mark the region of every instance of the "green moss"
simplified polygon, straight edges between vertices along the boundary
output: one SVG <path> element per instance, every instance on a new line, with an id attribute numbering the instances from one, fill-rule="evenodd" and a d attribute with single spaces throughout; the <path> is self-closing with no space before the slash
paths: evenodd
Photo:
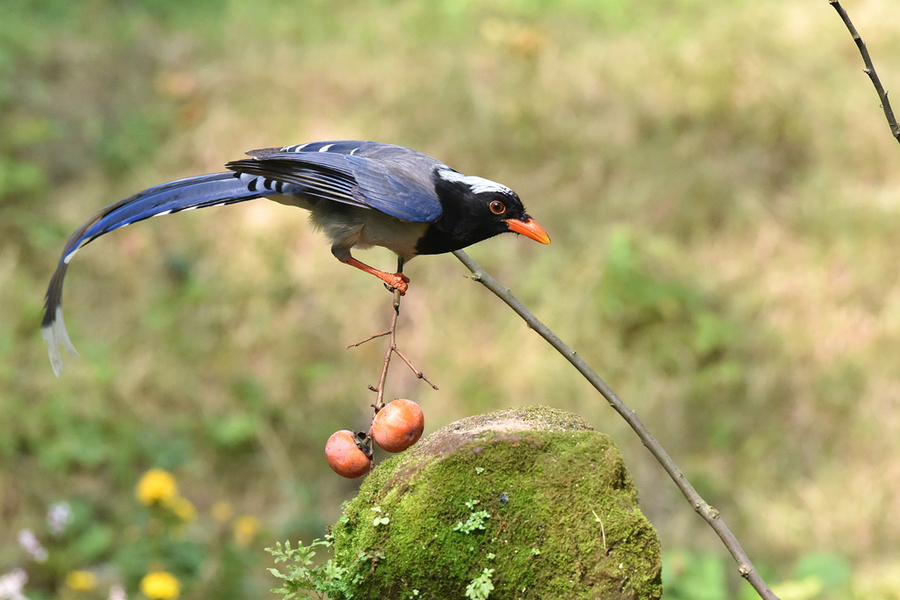
<path id="1" fill-rule="evenodd" d="M 425 598 L 463 597 L 466 586 L 486 569 L 493 569 L 491 598 L 658 598 L 661 593 L 659 544 L 655 532 L 638 508 L 636 491 L 618 452 L 608 436 L 591 430 L 582 419 L 561 411 L 541 407 L 506 411 L 463 420 L 437 432 L 411 451 L 382 463 L 368 478 L 333 530 L 336 562 L 352 566 L 361 552 L 380 557 L 373 562 L 355 562 L 358 587 L 352 598 L 414 597 Z"/>

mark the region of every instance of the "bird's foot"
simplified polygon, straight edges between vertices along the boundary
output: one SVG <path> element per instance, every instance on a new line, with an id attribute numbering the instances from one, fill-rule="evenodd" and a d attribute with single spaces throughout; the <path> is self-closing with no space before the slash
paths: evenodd
<path id="1" fill-rule="evenodd" d="M 389 290 L 397 290 L 402 297 L 407 292 L 410 279 L 400 272 L 394 274 L 388 273 L 382 273 L 381 277 L 385 283 Z"/>
<path id="2" fill-rule="evenodd" d="M 377 277 L 383 281 L 389 290 L 398 290 L 401 296 L 406 294 L 410 280 L 400 270 L 396 273 L 389 273 L 378 270 L 350 256 L 350 257 L 339 259 L 345 263 Z"/>

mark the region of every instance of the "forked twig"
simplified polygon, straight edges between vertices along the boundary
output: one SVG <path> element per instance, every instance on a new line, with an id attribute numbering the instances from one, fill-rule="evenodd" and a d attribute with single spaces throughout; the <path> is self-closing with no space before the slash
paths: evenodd
<path id="1" fill-rule="evenodd" d="M 697 513 L 705 519 L 718 535 L 737 563 L 739 572 L 752 586 L 764 600 L 779 600 L 756 570 L 734 535 L 720 518 L 719 512 L 703 500 L 659 442 L 636 415 L 588 365 L 575 351 L 570 348 L 504 287 L 494 279 L 462 250 L 458 250 L 453 253 L 473 274 L 473 278 L 490 290 L 514 310 L 523 320 L 571 363 L 627 422 L 673 480 Z"/>
<path id="2" fill-rule="evenodd" d="M 394 289 L 392 304 L 393 312 L 390 326 L 388 330 L 371 336 L 365 339 L 347 346 L 349 348 L 356 347 L 380 337 L 389 336 L 389 343 L 384 357 L 383 366 L 378 385 L 368 387 L 371 391 L 376 392 L 376 402 L 372 405 L 376 413 L 384 406 L 384 395 L 385 385 L 392 355 L 397 354 L 418 379 L 422 380 L 429 384 L 434 390 L 439 390 L 423 373 L 415 367 L 412 363 L 399 349 L 396 342 L 396 326 L 400 311 L 401 293 Z"/>
<path id="3" fill-rule="evenodd" d="M 865 65 L 864 71 L 869 77 L 877 92 L 881 102 L 881 106 L 887 120 L 893 136 L 900 142 L 900 127 L 895 117 L 888 98 L 888 93 L 884 88 L 877 74 L 866 45 L 852 23 L 847 13 L 838 0 L 829 0 L 829 3 L 835 8 L 854 40 L 859 50 Z"/>

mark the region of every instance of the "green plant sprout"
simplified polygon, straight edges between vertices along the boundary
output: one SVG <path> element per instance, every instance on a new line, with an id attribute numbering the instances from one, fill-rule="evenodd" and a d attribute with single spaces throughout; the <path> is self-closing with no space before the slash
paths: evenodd
<path id="1" fill-rule="evenodd" d="M 357 563 L 382 560 L 383 555 L 360 552 L 352 566 L 342 567 L 331 559 L 320 565 L 313 566 L 314 548 L 321 546 L 327 548 L 332 546 L 331 540 L 315 539 L 308 546 L 299 541 L 296 548 L 292 547 L 290 541 L 286 541 L 284 545 L 277 541 L 275 548 L 264 548 L 273 556 L 276 563 L 287 563 L 284 573 L 277 568 L 268 568 L 269 572 L 283 582 L 281 587 L 272 589 L 273 593 L 282 595 L 283 600 L 291 600 L 295 598 L 316 598 L 320 600 L 326 597 L 351 597 L 353 588 L 362 577 L 358 574 L 349 580 L 345 577 Z M 311 595 L 303 592 L 311 592 Z"/>
<path id="2" fill-rule="evenodd" d="M 460 531 L 467 534 L 471 533 L 476 530 L 484 530 L 486 521 L 491 515 L 485 510 L 475 511 L 472 509 L 479 503 L 478 499 L 465 502 L 466 507 L 473 511 L 469 516 L 466 522 L 458 522 L 454 527 L 453 531 Z"/>
<path id="3" fill-rule="evenodd" d="M 491 592 L 494 588 L 491 578 L 495 569 L 485 568 L 480 575 L 473 579 L 467 587 L 464 595 L 471 600 L 486 600 Z"/>

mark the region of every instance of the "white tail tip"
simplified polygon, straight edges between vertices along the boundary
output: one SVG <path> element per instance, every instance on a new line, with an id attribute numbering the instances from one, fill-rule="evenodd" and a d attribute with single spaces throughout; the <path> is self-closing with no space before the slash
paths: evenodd
<path id="1" fill-rule="evenodd" d="M 63 319 L 62 310 L 61 306 L 57 306 L 53 320 L 50 325 L 43 326 L 41 331 L 43 339 L 47 342 L 50 361 L 55 374 L 58 377 L 63 368 L 62 358 L 59 349 L 59 344 L 63 345 L 68 351 L 78 356 L 78 354 L 69 337 Z"/>

